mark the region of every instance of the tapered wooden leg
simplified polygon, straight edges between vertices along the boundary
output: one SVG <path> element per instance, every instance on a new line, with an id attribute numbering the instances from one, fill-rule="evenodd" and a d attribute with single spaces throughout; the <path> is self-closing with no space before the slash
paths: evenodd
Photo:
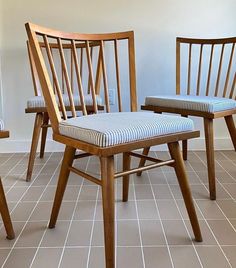
<path id="1" fill-rule="evenodd" d="M 35 119 L 33 134 L 31 144 L 30 154 L 29 157 L 27 173 L 26 177 L 26 181 L 30 181 L 31 180 L 33 168 L 35 160 L 36 154 L 39 138 L 41 128 L 43 121 L 43 114 L 41 113 L 37 113 Z"/>
<path id="2" fill-rule="evenodd" d="M 49 117 L 47 112 L 46 111 L 43 115 L 43 123 L 41 137 L 41 141 L 40 154 L 40 158 L 43 158 L 44 156 L 45 147 L 47 134 L 48 126 L 47 126 L 49 121 Z"/>
<path id="3" fill-rule="evenodd" d="M 168 145 L 171 157 L 175 160 L 175 170 L 183 197 L 185 204 L 190 220 L 195 238 L 196 241 L 201 242 L 202 238 L 200 229 L 193 201 L 191 194 L 190 188 L 189 186 L 184 163 L 180 150 L 178 142 L 174 142 L 169 144 Z"/>
<path id="4" fill-rule="evenodd" d="M 7 238 L 10 240 L 15 238 L 15 236 L 11 220 L 7 204 L 5 196 L 4 191 L 2 184 L 1 177 L 0 179 L 0 211 L 5 228 L 7 234 Z"/>
<path id="5" fill-rule="evenodd" d="M 106 264 L 106 268 L 115 268 L 115 223 L 114 218 L 115 212 L 114 189 L 114 159 L 113 155 L 108 157 L 100 157 L 101 165 L 102 190 L 103 210 L 104 228 L 105 254 Z"/>
<path id="6" fill-rule="evenodd" d="M 55 196 L 49 225 L 49 228 L 54 228 L 56 224 L 57 219 L 59 212 L 63 197 L 66 187 L 69 175 L 70 172 L 69 167 L 71 167 L 73 162 L 76 149 L 74 147 L 66 146 L 62 163 L 59 177 Z"/>
<path id="7" fill-rule="evenodd" d="M 140 160 L 139 167 L 143 167 L 145 165 L 146 159 L 145 158 L 141 158 Z M 145 148 L 143 149 L 143 153 L 142 154 L 146 156 L 147 156 L 150 150 L 150 147 Z M 138 171 L 140 172 L 137 172 L 137 176 L 141 176 L 142 175 L 142 171 Z"/>
<path id="8" fill-rule="evenodd" d="M 215 166 L 214 147 L 213 127 L 213 119 L 204 118 L 204 126 L 205 134 L 206 150 L 207 160 L 208 176 L 209 184 L 210 198 L 211 200 L 215 200 L 216 198 L 216 194 L 215 175 Z"/>
<path id="9" fill-rule="evenodd" d="M 127 202 L 128 201 L 129 187 L 129 175 L 125 175 L 124 177 L 123 175 L 123 202 Z M 130 168 L 131 157 L 130 156 L 128 153 L 123 153 L 123 171 L 129 170 Z"/>
<path id="10" fill-rule="evenodd" d="M 183 159 L 186 160 L 187 160 L 188 148 L 188 140 L 183 140 L 182 143 L 182 149 Z M 189 116 L 185 115 L 181 115 L 182 117 L 186 117 L 186 118 Z"/>
<path id="11" fill-rule="evenodd" d="M 235 152 L 236 150 L 236 128 L 234 122 L 233 116 L 231 114 L 230 116 L 226 116 L 225 119 L 227 125 L 231 138 L 232 141 L 234 146 Z"/>

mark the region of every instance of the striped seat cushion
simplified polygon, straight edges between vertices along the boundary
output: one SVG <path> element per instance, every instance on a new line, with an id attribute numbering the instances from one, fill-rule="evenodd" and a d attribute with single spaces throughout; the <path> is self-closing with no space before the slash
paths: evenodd
<path id="1" fill-rule="evenodd" d="M 0 131 L 4 130 L 4 123 L 2 119 L 0 119 Z"/>
<path id="2" fill-rule="evenodd" d="M 46 106 L 43 96 L 37 96 L 30 98 L 27 102 L 27 108 L 45 108 Z M 89 105 L 93 105 L 92 95 L 85 95 L 84 100 L 85 98 L 85 104 L 89 106 Z M 70 106 L 70 104 L 68 96 L 69 95 L 63 94 L 64 105 L 66 106 Z M 74 102 L 75 106 L 79 106 L 80 104 L 80 98 L 78 95 L 74 95 L 73 98 L 74 98 Z M 101 97 L 97 95 L 96 97 L 97 103 L 98 105 L 102 105 L 102 99 Z M 58 99 L 57 100 L 58 102 Z"/>
<path id="3" fill-rule="evenodd" d="M 214 97 L 202 96 L 180 95 L 159 95 L 155 96 L 150 96 L 146 97 L 145 101 L 145 105 L 149 105 L 162 107 L 166 107 L 182 109 L 198 111 L 213 113 L 230 109 L 235 109 L 236 107 L 236 101 L 231 99 L 225 98 Z"/>
<path id="4" fill-rule="evenodd" d="M 59 125 L 59 130 L 60 134 L 101 147 L 106 147 L 129 142 L 141 140 L 163 135 L 194 130 L 193 121 L 187 118 L 183 118 L 175 116 L 163 115 L 158 115 L 153 113 L 143 112 L 123 112 L 121 113 L 103 113 L 73 118 L 62 121 Z"/>

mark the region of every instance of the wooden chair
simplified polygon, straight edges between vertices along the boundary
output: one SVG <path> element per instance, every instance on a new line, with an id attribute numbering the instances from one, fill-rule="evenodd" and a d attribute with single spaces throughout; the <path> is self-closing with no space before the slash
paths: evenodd
<path id="1" fill-rule="evenodd" d="M 176 95 L 168 95 L 150 96 L 146 98 L 145 103 L 142 107 L 142 110 L 147 110 L 159 113 L 165 112 L 170 113 L 178 113 L 184 117 L 193 116 L 202 117 L 204 121 L 207 161 L 210 197 L 211 200 L 216 200 L 215 169 L 214 146 L 213 123 L 213 119 L 224 117 L 235 149 L 236 151 L 236 129 L 234 123 L 233 116 L 236 112 L 236 58 L 235 47 L 236 37 L 232 38 L 216 39 L 194 39 L 177 37 L 176 42 Z M 187 141 L 183 141 L 183 157 L 187 161 Z M 149 148 L 145 148 L 143 154 L 148 155 Z M 145 162 L 144 160 L 140 164 L 141 167 Z"/>
<path id="2" fill-rule="evenodd" d="M 174 116 L 155 115 L 151 113 L 137 112 L 135 65 L 134 42 L 134 35 L 133 31 L 127 32 L 104 34 L 88 34 L 66 33 L 45 28 L 30 23 L 26 23 L 26 28 L 31 48 L 34 56 L 41 85 L 53 131 L 53 139 L 66 145 L 50 220 L 49 227 L 54 229 L 70 172 L 73 172 L 101 186 L 102 190 L 106 267 L 115 268 L 115 243 L 114 220 L 115 211 L 114 182 L 116 178 L 123 177 L 123 201 L 128 201 L 129 175 L 139 171 L 167 165 L 175 169 L 195 236 L 196 241 L 202 241 L 201 234 L 192 198 L 178 141 L 200 136 L 198 131 L 193 131 L 193 122 L 185 117 L 178 121 Z M 62 43 L 71 44 L 77 80 L 77 87 L 81 100 L 83 116 L 77 117 L 73 101 L 70 83 L 66 86 L 71 106 L 70 114 L 72 118 L 68 118 L 61 95 L 54 62 L 49 45 L 53 38 L 58 44 L 63 65 L 65 77 L 69 77 L 63 54 Z M 91 88 L 90 93 L 92 97 L 95 114 L 89 116 L 83 100 L 84 96 L 80 77 L 78 57 L 76 51 L 76 45 L 82 43 L 86 46 L 87 63 Z M 95 90 L 94 75 L 89 47 L 90 42 L 99 42 L 99 49 L 98 54 L 102 62 L 103 95 L 105 100 L 105 111 L 98 113 L 97 104 L 95 98 Z M 101 178 L 97 178 L 73 166 L 73 160 L 93 155 L 99 157 L 101 166 Z M 170 151 L 171 159 L 164 161 L 133 152 L 133 150 L 163 143 L 167 143 Z M 111 112 L 108 96 L 108 76 L 110 85 L 117 88 L 118 112 Z M 151 160 L 153 164 L 137 168 L 130 169 L 131 156 Z M 114 155 L 123 153 L 123 171 L 115 172 L 114 161 Z M 39 40 L 43 40 L 47 51 L 49 66 L 45 61 L 41 52 Z M 60 111 L 53 90 L 53 80 L 56 86 L 56 91 L 60 104 Z M 125 101 L 131 112 L 122 112 Z M 76 154 L 77 149 L 84 152 Z M 53 79 L 48 75 L 53 72 Z"/>
<path id="3" fill-rule="evenodd" d="M 3 187 L 2 182 L 0 177 L 0 211 L 5 229 L 7 234 L 7 239 L 11 240 L 15 238 L 15 236 L 11 220 L 7 204 Z M 9 136 L 9 131 L 4 130 L 4 125 L 2 120 L 0 118 L 0 138 L 8 138 Z"/>
<path id="4" fill-rule="evenodd" d="M 43 158 L 45 149 L 47 133 L 48 128 L 51 127 L 48 114 L 44 100 L 42 94 L 39 80 L 36 69 L 34 58 L 28 42 L 27 40 L 27 47 L 32 79 L 34 91 L 35 96 L 27 100 L 27 107 L 25 110 L 26 114 L 31 113 L 35 114 L 35 120 L 32 138 L 27 171 L 26 177 L 26 181 L 30 181 L 32 176 L 33 169 L 40 135 L 41 134 L 40 158 Z M 72 86 L 72 90 L 75 82 L 75 71 L 73 68 L 73 64 L 72 49 L 71 45 L 66 45 L 62 47 L 67 57 L 67 63 L 70 67 L 70 71 L 69 80 Z M 97 61 L 96 87 L 98 107 L 99 111 L 103 109 L 101 99 L 98 94 L 100 85 L 101 69 L 101 62 Z M 58 79 L 60 79 L 62 93 L 64 98 L 67 103 L 66 108 L 68 111 L 68 100 L 64 94 L 65 90 L 66 81 L 63 72 L 62 62 L 57 62 L 57 66 L 60 71 Z M 85 52 L 84 54 L 85 47 L 82 45 L 77 45 L 76 49 L 80 55 L 80 71 L 81 77 L 85 77 L 87 80 L 86 71 L 87 71 L 83 66 L 84 58 Z M 88 94 L 85 98 L 85 102 L 87 109 L 89 113 L 93 113 L 93 109 L 91 97 Z M 58 57 L 59 49 L 57 43 L 49 44 L 53 57 Z M 76 110 L 81 111 L 81 106 L 79 102 L 79 97 L 75 95 Z M 94 48 L 98 45 L 95 43 L 90 44 L 90 52 L 92 56 Z M 40 47 L 44 56 L 44 54 L 46 49 L 44 43 L 40 43 Z M 90 89 L 90 85 L 88 81 L 87 87 L 88 93 Z"/>

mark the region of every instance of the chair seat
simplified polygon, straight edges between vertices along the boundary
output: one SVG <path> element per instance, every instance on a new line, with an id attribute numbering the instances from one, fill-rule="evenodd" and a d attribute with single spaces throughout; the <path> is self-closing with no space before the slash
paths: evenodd
<path id="1" fill-rule="evenodd" d="M 59 125 L 59 130 L 60 134 L 82 141 L 101 147 L 106 147 L 154 137 L 169 134 L 174 134 L 179 132 L 192 131 L 194 127 L 192 120 L 175 116 L 161 115 L 145 112 L 124 112 L 120 113 L 103 113 L 73 118 L 62 121 Z"/>
<path id="2" fill-rule="evenodd" d="M 4 123 L 2 119 L 0 119 L 0 131 L 3 131 L 4 129 Z"/>
<path id="3" fill-rule="evenodd" d="M 46 106 L 43 96 L 34 96 L 27 101 L 27 108 L 45 108 Z M 93 101 L 91 95 L 85 95 L 84 100 L 86 105 L 88 106 L 93 105 Z M 63 94 L 64 105 L 66 106 L 70 106 L 70 102 L 68 96 L 69 95 Z M 80 97 L 77 95 L 73 95 L 75 107 L 76 106 L 80 106 Z M 97 95 L 96 97 L 97 103 L 97 105 L 102 105 L 102 99 L 101 97 Z"/>
<path id="4" fill-rule="evenodd" d="M 213 113 L 216 112 L 228 110 L 236 108 L 236 101 L 231 99 L 225 98 L 214 97 L 202 96 L 180 95 L 159 95 L 155 96 L 150 96 L 146 97 L 145 101 L 145 105 L 157 106 L 162 107 L 166 107 L 182 109 L 198 111 Z"/>

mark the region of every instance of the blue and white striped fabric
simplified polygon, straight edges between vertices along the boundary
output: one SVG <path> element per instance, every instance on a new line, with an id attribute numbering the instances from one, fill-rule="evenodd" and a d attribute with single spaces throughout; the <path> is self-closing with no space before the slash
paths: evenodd
<path id="1" fill-rule="evenodd" d="M 4 123 L 2 119 L 0 119 L 0 131 L 4 130 Z"/>
<path id="2" fill-rule="evenodd" d="M 123 112 L 121 113 L 103 113 L 79 117 L 69 119 L 62 121 L 59 125 L 59 130 L 60 134 L 101 147 L 106 147 L 154 137 L 181 132 L 190 131 L 194 129 L 193 121 L 187 118 L 165 115 L 161 115 L 145 112 Z"/>
<path id="3" fill-rule="evenodd" d="M 30 98 L 27 102 L 27 108 L 42 108 L 46 107 L 45 101 L 43 96 L 37 96 Z M 85 95 L 84 98 L 85 104 L 89 106 L 89 105 L 93 105 L 92 95 Z M 63 94 L 64 105 L 66 106 L 70 106 L 70 102 L 68 96 L 69 95 Z M 80 98 L 78 95 L 74 95 L 73 98 L 74 98 L 74 102 L 75 106 L 79 106 L 80 104 Z M 97 103 L 97 105 L 102 105 L 102 99 L 101 97 L 97 95 L 96 97 Z"/>
<path id="4" fill-rule="evenodd" d="M 166 107 L 182 109 L 198 111 L 213 113 L 230 109 L 235 109 L 236 107 L 236 101 L 232 99 L 215 97 L 202 96 L 180 95 L 158 95 L 156 96 L 150 96 L 146 97 L 145 101 L 145 105 L 149 105 L 162 107 Z"/>

